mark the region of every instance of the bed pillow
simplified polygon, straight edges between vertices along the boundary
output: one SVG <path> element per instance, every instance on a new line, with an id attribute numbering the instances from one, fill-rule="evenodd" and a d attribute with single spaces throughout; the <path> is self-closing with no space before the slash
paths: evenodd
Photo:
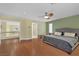
<path id="1" fill-rule="evenodd" d="M 61 32 L 55 32 L 54 35 L 61 35 Z"/>
<path id="2" fill-rule="evenodd" d="M 65 36 L 75 37 L 75 33 L 71 33 L 65 32 L 64 35 Z"/>

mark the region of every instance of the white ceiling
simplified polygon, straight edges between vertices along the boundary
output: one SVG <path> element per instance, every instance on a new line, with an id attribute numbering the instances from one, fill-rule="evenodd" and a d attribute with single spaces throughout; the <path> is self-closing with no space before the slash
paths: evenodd
<path id="1" fill-rule="evenodd" d="M 13 16 L 27 18 L 32 20 L 43 21 L 48 21 L 57 19 L 69 16 L 78 15 L 79 15 L 79 4 L 77 3 L 0 3 L 0 16 Z M 49 20 L 44 19 L 40 16 L 43 16 L 46 11 L 52 11 L 54 14 L 54 16 Z"/>

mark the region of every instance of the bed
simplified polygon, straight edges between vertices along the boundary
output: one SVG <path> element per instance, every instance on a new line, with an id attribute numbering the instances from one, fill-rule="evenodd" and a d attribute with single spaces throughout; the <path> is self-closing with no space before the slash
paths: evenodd
<path id="1" fill-rule="evenodd" d="M 71 54 L 72 52 L 78 46 L 79 38 L 78 35 L 76 37 L 74 36 L 74 37 L 71 37 L 71 36 L 64 36 L 64 35 L 62 36 L 62 35 L 55 35 L 53 34 L 53 35 L 44 35 L 43 40 L 44 43 L 48 43 L 50 45 L 54 46 L 55 47 L 64 51 L 67 52 L 68 54 Z M 68 28 L 66 28 L 65 30 L 62 29 L 62 30 L 60 31 L 60 29 L 59 30 L 57 29 L 57 31 L 62 32 L 62 30 L 63 30 L 63 32 L 69 32 L 71 30 L 69 29 L 69 31 L 68 31 Z M 73 33 L 76 33 L 75 29 L 73 29 L 74 30 L 74 32 L 72 31 Z M 72 30 L 72 29 L 71 29 Z M 78 31 L 78 30 L 77 30 Z M 78 33 L 78 32 L 77 32 Z"/>

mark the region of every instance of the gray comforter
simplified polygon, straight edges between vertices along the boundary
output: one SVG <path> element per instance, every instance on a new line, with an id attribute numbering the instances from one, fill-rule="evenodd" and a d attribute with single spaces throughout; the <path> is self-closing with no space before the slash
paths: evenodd
<path id="1" fill-rule="evenodd" d="M 70 52 L 74 49 L 72 49 L 78 40 L 79 39 L 74 38 L 76 37 L 71 37 L 61 36 L 49 35 L 45 35 L 43 40 L 48 42 L 52 44 L 56 47 L 68 52 Z"/>

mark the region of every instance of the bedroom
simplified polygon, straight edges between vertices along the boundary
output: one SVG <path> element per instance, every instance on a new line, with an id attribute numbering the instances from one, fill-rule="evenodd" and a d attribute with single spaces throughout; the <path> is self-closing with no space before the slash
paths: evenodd
<path id="1" fill-rule="evenodd" d="M 31 3 L 3 3 L 1 4 L 0 2 L 0 34 L 1 32 L 0 37 L 0 55 L 27 55 L 25 56 L 30 55 L 32 56 L 37 55 L 53 55 L 51 56 L 56 55 L 79 55 L 79 47 L 77 43 L 78 43 L 79 21 L 79 4 L 77 3 L 33 3 L 35 4 Z M 49 36 L 53 36 L 53 37 L 55 40 L 55 42 L 51 37 Z M 56 47 L 50 45 L 54 44 Z M 64 35 L 60 35 L 62 34 L 63 31 L 64 33 Z M 57 40 L 58 40 L 57 37 L 59 38 L 59 43 Z M 59 36 L 54 36 L 52 35 L 56 35 L 55 34 Z M 60 38 L 66 38 L 64 39 L 60 40 L 62 39 Z M 67 6 L 66 8 L 64 7 Z M 47 17 L 44 16 L 49 16 Z M 50 40 L 52 39 L 53 41 Z M 77 36 L 76 34 L 77 32 Z M 60 46 L 58 46 L 59 44 Z M 61 45 L 60 44 L 61 42 Z"/>

